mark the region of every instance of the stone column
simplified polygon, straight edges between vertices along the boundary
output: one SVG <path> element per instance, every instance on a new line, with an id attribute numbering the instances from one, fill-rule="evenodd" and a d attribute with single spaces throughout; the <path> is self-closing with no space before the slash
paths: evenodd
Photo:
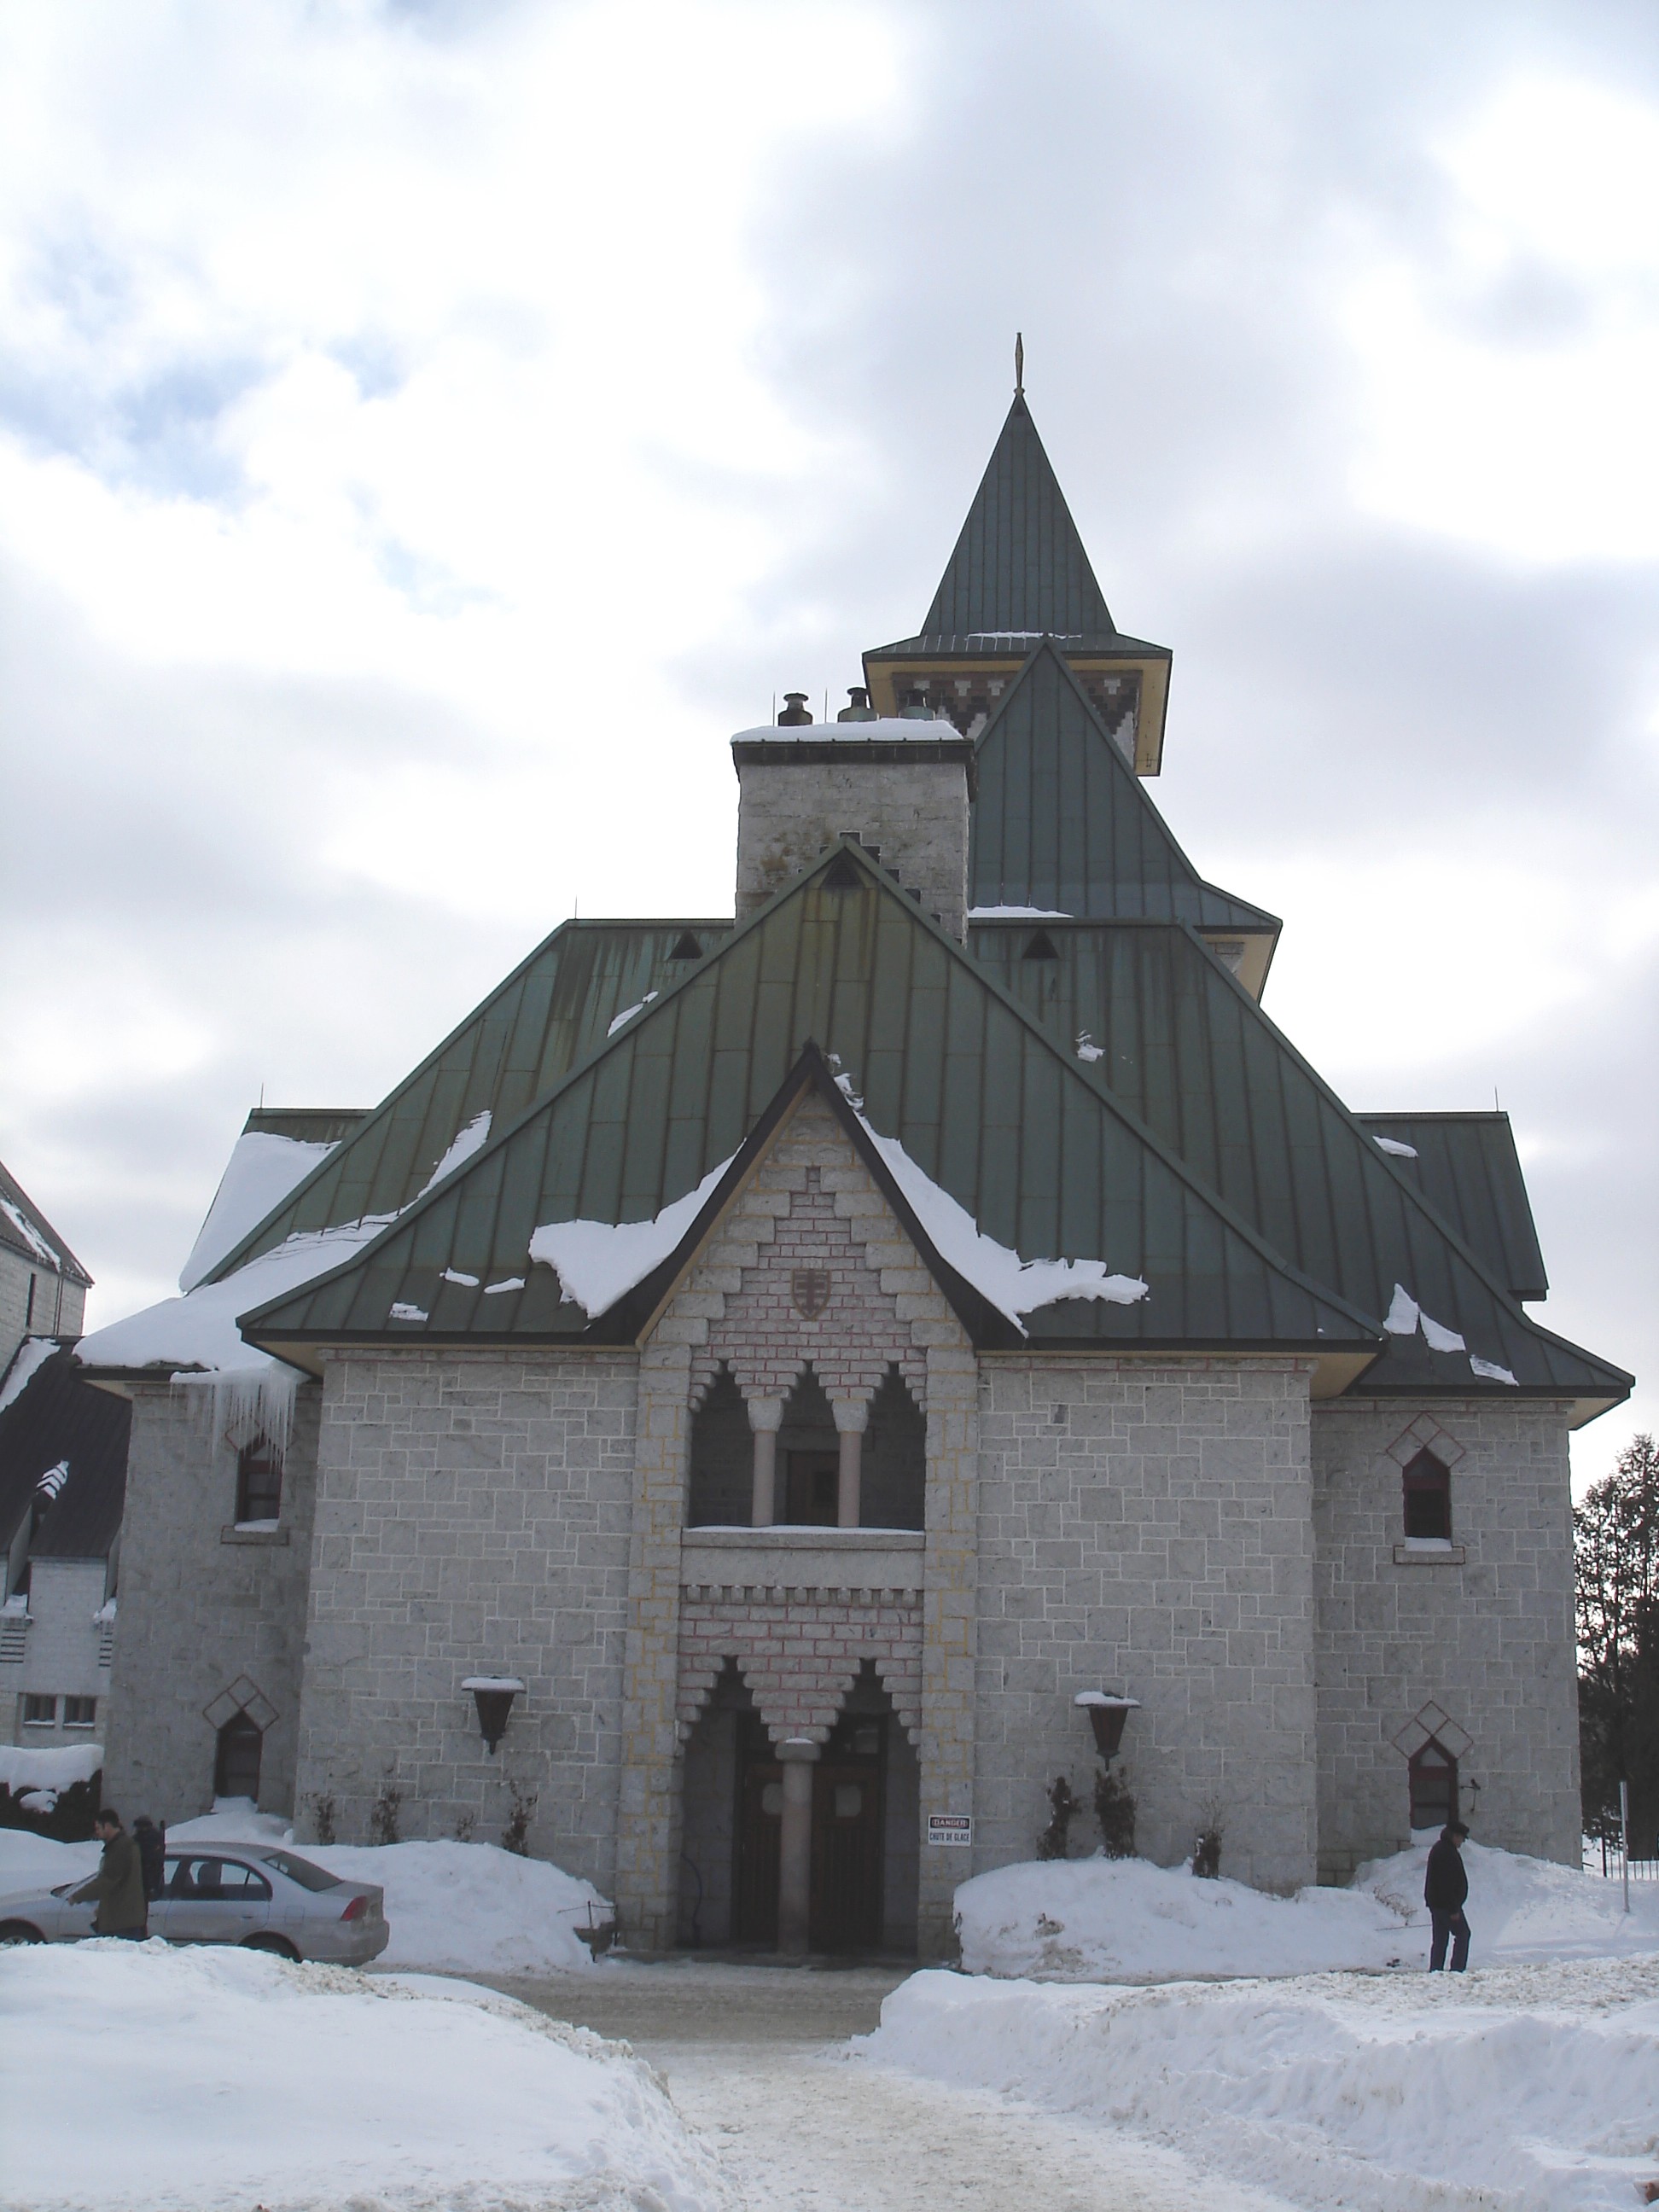
<path id="1" fill-rule="evenodd" d="M 801 1957 L 808 1951 L 811 1876 L 812 1806 L 815 1765 L 820 1757 L 820 1746 L 809 1738 L 787 1738 L 777 1749 L 783 1769 L 779 1903 L 779 1949 L 783 1955 Z"/>
<path id="2" fill-rule="evenodd" d="M 974 1814 L 975 1808 L 975 1680 L 976 1650 L 978 1458 L 978 1376 L 974 1351 L 961 1341 L 930 1345 L 927 1353 L 927 1436 L 921 1803 L 925 1839 L 927 1817 L 933 1813 Z M 924 1960 L 951 1954 L 954 1887 L 983 1867 L 977 1852 L 929 1846 L 923 1841 L 919 1886 L 919 1954 Z"/>
<path id="3" fill-rule="evenodd" d="M 778 1398 L 748 1399 L 747 1410 L 753 1436 L 753 1473 L 751 1525 L 757 1527 L 773 1526 L 776 1519 L 775 1474 L 777 1435 L 781 1424 L 785 1401 Z"/>
<path id="4" fill-rule="evenodd" d="M 836 1401 L 833 1408 L 839 1447 L 838 1492 L 838 1526 L 844 1528 L 860 1526 L 861 1444 L 868 1418 L 868 1407 L 865 1403 Z"/>

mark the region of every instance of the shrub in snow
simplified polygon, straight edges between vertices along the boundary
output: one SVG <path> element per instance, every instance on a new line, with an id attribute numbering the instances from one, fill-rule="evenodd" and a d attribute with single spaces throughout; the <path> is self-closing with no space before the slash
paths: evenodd
<path id="1" fill-rule="evenodd" d="M 1207 1814 L 1195 1841 L 1191 1867 L 1194 1875 L 1199 1879 L 1215 1880 L 1219 1877 L 1224 1831 L 1219 1818 Z"/>
<path id="2" fill-rule="evenodd" d="M 1057 1777 L 1047 1795 L 1052 1817 L 1036 1840 L 1036 1857 L 1042 1861 L 1063 1860 L 1066 1856 L 1071 1820 L 1083 1809 L 1081 1802 L 1073 1795 L 1067 1778 Z"/>
<path id="3" fill-rule="evenodd" d="M 1137 1808 L 1136 1802 L 1122 1775 L 1106 1765 L 1098 1771 L 1093 1793 L 1094 1809 L 1104 1856 L 1110 1860 L 1126 1859 L 1133 1856 Z"/>
<path id="4" fill-rule="evenodd" d="M 369 1824 L 371 1844 L 385 1847 L 398 1843 L 398 1821 L 404 1795 L 388 1772 L 371 1807 Z"/>

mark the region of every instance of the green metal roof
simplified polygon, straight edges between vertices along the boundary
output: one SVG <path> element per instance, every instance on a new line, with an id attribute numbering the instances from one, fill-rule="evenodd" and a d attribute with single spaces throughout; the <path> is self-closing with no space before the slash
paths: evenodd
<path id="1" fill-rule="evenodd" d="M 1151 1297 L 1131 1305 L 1066 1301 L 1030 1317 L 1031 1340 L 1061 1345 L 1297 1347 L 1368 1356 L 1378 1347 L 1377 1322 L 1321 1291 L 1287 1264 L 1043 1032 L 852 840 L 842 840 L 699 964 L 406 1213 L 351 1262 L 244 1320 L 249 1339 L 270 1346 L 355 1340 L 628 1340 L 641 1324 L 637 1299 L 593 1322 L 562 1296 L 554 1272 L 527 1259 L 537 1226 L 579 1218 L 609 1224 L 649 1220 L 749 1145 L 822 1053 L 834 1055 L 862 1096 L 867 1121 L 971 1214 L 982 1232 L 1027 1258 L 1094 1259 L 1150 1283 Z M 984 1310 L 964 1314 L 981 1341 L 1018 1340 L 1010 1325 Z M 868 1136 L 842 1103 L 849 1133 L 887 1181 Z M 526 1287 L 486 1297 L 483 1285 L 519 1276 Z M 480 1279 L 478 1288 L 445 1279 L 445 1270 Z M 394 1304 L 419 1318 L 393 1320 Z"/>
<path id="2" fill-rule="evenodd" d="M 1382 1136 L 1413 1147 L 1416 1158 L 1391 1156 L 1395 1172 L 1420 1188 L 1436 1211 L 1452 1225 L 1516 1297 L 1542 1300 L 1549 1285 L 1512 1129 L 1506 1112 L 1496 1111 L 1400 1114 L 1358 1113 L 1354 1119 L 1374 1137 Z"/>
<path id="3" fill-rule="evenodd" d="M 671 986 L 690 963 L 672 957 L 691 939 L 701 954 L 732 931 L 730 918 L 716 921 L 568 921 L 549 937 L 369 1115 L 329 1115 L 315 1132 L 288 1125 L 295 1116 L 271 1109 L 250 1117 L 249 1128 L 282 1122 L 276 1133 L 344 1139 L 293 1193 L 228 1254 L 208 1279 L 218 1279 L 298 1231 L 314 1231 L 400 1211 L 419 1194 L 458 1134 L 486 1109 L 499 1131 L 604 1041 L 610 1024 L 622 1011 Z"/>
<path id="4" fill-rule="evenodd" d="M 1425 1201 L 1421 1177 L 1400 1173 L 1413 1164 L 1390 1158 L 1188 926 L 1049 922 L 975 924 L 974 955 L 1073 1055 L 1082 1035 L 1101 1055 L 1076 1064 L 1144 1122 L 1279 1254 L 1359 1310 L 1385 1316 L 1398 1283 L 1438 1322 L 1465 1335 L 1469 1353 L 1510 1370 L 1523 1390 L 1613 1402 L 1627 1393 L 1631 1378 L 1540 1328 L 1514 1303 L 1506 1271 Z M 1507 1394 L 1510 1385 L 1473 1377 L 1465 1354 L 1431 1352 L 1420 1335 L 1389 1337 L 1386 1356 L 1364 1376 L 1363 1389 Z M 1026 957 L 1039 927 L 1054 957 Z"/>
<path id="5" fill-rule="evenodd" d="M 977 795 L 972 818 L 969 875 L 972 907 L 1025 906 L 1074 915 L 1189 921 L 1202 928 L 1278 935 L 1278 919 L 1202 881 L 1055 646 L 1045 639 L 1032 652 L 977 742 Z"/>
<path id="6" fill-rule="evenodd" d="M 1023 395 L 1016 395 L 921 629 L 929 636 L 954 634 L 970 638 L 988 633 L 1058 633 L 1081 638 L 1111 638 L 1116 629 Z"/>

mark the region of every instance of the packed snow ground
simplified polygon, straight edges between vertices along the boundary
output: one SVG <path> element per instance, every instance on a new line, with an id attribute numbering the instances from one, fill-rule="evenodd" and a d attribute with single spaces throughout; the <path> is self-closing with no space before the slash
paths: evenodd
<path id="1" fill-rule="evenodd" d="M 1489 1968 L 1465 1976 L 1347 1975 L 1152 1988 L 1064 1988 L 923 1972 L 886 1999 L 880 2028 L 863 2046 L 877 2062 L 1149 2137 L 1318 2212 L 1337 2204 L 1375 2208 L 1376 2212 L 1626 2212 L 1659 2173 L 1659 1957 Z"/>
<path id="2" fill-rule="evenodd" d="M 0 2205 L 21 2212 L 208 2212 L 265 2203 L 291 2212 L 350 2205 L 386 2212 L 465 2207 L 466 2211 L 723 2212 L 734 2202 L 712 2150 L 685 2127 L 648 2068 L 626 2051 L 488 1991 L 451 1982 L 377 1980 L 231 1949 L 188 1950 L 109 1942 L 0 1953 L 0 2105 L 8 2113 Z"/>
<path id="3" fill-rule="evenodd" d="M 955 1897 L 964 1971 L 973 1974 L 1066 1981 L 1141 1981 L 1277 1975 L 1425 1965 L 1431 1929 L 1422 1899 L 1426 1844 L 1364 1868 L 1351 1889 L 1307 1888 L 1291 1899 L 1276 1899 L 1231 1881 L 1197 1881 L 1184 1866 L 1165 1870 L 1143 1860 L 1025 1863 L 977 1877 L 959 1887 Z M 1475 1963 L 1659 1954 L 1659 1886 L 1632 1888 L 1631 1915 L 1625 1916 L 1619 1885 L 1570 1868 L 1470 1844 L 1465 1849 Z"/>
<path id="4" fill-rule="evenodd" d="M 530 1973 L 592 1970 L 592 1956 L 575 1932 L 579 1926 L 610 1917 L 610 1907 L 592 1886 L 544 1861 L 520 1857 L 490 1844 L 434 1840 L 374 1847 L 295 1845 L 301 1855 L 338 1875 L 380 1885 L 392 1939 L 378 1966 L 460 1972 Z M 0 1830 L 0 1895 L 33 1885 L 52 1886 L 90 1873 L 98 1863 L 98 1844 L 61 1844 L 15 1831 Z M 290 1832 L 287 1821 L 222 1800 L 214 1814 L 168 1827 L 168 1844 L 285 1842 Z"/>

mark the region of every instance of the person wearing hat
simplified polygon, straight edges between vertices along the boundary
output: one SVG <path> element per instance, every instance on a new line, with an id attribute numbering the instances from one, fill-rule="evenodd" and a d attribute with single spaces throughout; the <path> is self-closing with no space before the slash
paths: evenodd
<path id="1" fill-rule="evenodd" d="M 1463 1909 L 1468 1893 L 1468 1874 L 1461 1856 L 1461 1845 L 1470 1832 L 1463 1822 L 1455 1820 L 1445 1826 L 1428 1855 L 1424 1894 L 1431 1916 L 1433 1931 L 1429 1970 L 1434 1972 L 1444 1969 L 1449 1941 L 1452 1946 L 1450 1972 L 1463 1972 L 1467 1967 L 1472 1932 Z"/>

